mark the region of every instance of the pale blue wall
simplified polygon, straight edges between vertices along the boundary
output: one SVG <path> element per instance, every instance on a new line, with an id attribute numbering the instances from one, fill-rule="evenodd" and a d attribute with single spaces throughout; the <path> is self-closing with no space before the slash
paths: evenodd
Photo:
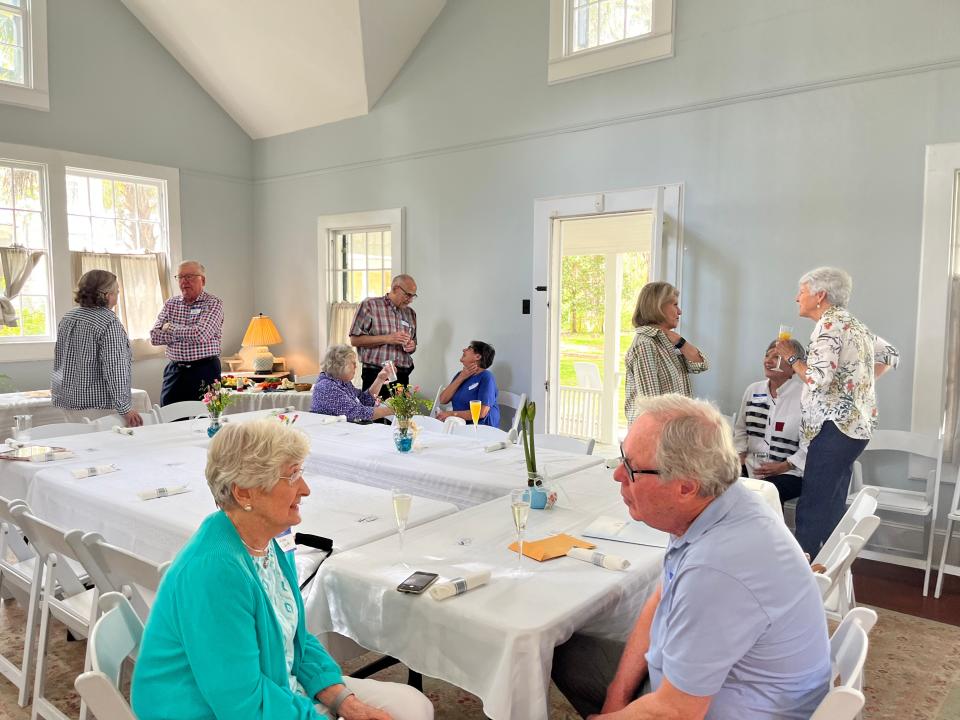
<path id="1" fill-rule="evenodd" d="M 226 307 L 225 352 L 234 352 L 253 311 L 252 282 L 253 229 L 252 142 L 232 119 L 215 103 L 118 0 L 48 0 L 50 113 L 0 105 L 0 142 L 39 146 L 175 167 L 181 170 L 182 255 L 201 259 L 208 266 L 208 289 L 224 298 Z M 1 368 L 19 388 L 49 387 L 50 362 L 5 363 L 0 349 Z M 158 399 L 162 361 L 151 360 L 135 363 L 134 383 Z"/>
<path id="2" fill-rule="evenodd" d="M 715 369 L 697 379 L 696 390 L 732 412 L 746 383 L 758 377 L 761 353 L 781 322 L 794 318 L 796 281 L 803 271 L 826 262 L 847 267 L 855 277 L 852 309 L 904 352 L 902 368 L 881 384 L 882 425 L 909 428 L 917 295 L 925 144 L 960 139 L 960 2 L 921 0 L 905 5 L 894 0 L 793 2 L 789 0 L 678 0 L 676 58 L 554 86 L 546 85 L 547 1 L 450 0 L 409 62 L 369 116 L 255 142 L 257 262 L 265 267 L 282 255 L 296 260 L 298 271 L 261 273 L 256 285 L 258 307 L 280 319 L 289 354 L 316 354 L 316 223 L 318 215 L 403 206 L 407 211 L 406 269 L 418 278 L 421 342 L 415 378 L 431 388 L 450 376 L 465 340 L 481 336 L 499 350 L 495 370 L 502 385 L 521 391 L 530 387 L 530 318 L 520 314 L 520 299 L 531 295 L 533 207 L 538 198 L 677 182 L 685 183 L 684 332 L 709 353 Z M 813 327 L 799 318 L 794 324 L 801 336 Z"/>

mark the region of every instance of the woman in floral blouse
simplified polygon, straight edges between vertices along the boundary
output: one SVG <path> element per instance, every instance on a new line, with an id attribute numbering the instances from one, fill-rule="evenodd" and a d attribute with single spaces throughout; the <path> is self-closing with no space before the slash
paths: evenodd
<path id="1" fill-rule="evenodd" d="M 777 350 L 805 384 L 801 402 L 801 442 L 809 445 L 796 516 L 796 536 L 804 551 L 814 557 L 844 514 L 853 463 L 865 448 L 877 423 L 875 378 L 900 361 L 897 349 L 875 335 L 846 309 L 852 289 L 851 276 L 841 268 L 821 267 L 807 273 L 800 279 L 797 299 L 800 316 L 810 318 L 817 323 L 811 336 L 807 360 L 802 361 L 788 341 L 778 341 Z"/>
<path id="2" fill-rule="evenodd" d="M 707 359 L 699 349 L 676 332 L 681 314 L 678 289 L 666 282 L 653 282 L 645 285 L 639 294 L 633 317 L 633 324 L 636 329 L 634 340 L 625 357 L 626 375 L 625 412 L 628 423 L 632 423 L 637 413 L 635 407 L 637 395 L 652 396 L 670 393 L 678 393 L 689 397 L 693 394 L 688 374 L 700 373 L 708 369 Z"/>

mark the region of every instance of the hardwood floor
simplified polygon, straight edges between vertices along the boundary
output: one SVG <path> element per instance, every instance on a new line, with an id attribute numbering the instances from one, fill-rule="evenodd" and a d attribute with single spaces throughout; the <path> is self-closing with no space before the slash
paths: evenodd
<path id="1" fill-rule="evenodd" d="M 936 581 L 936 572 L 931 575 L 929 597 L 922 596 L 923 571 L 915 569 L 858 558 L 853 565 L 854 585 L 857 603 L 871 605 L 953 625 L 960 626 L 960 577 L 947 575 L 941 597 L 938 601 L 932 597 Z"/>

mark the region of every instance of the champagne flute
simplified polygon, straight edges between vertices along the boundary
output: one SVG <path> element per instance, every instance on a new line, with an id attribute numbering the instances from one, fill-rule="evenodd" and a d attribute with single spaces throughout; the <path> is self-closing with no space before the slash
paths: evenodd
<path id="1" fill-rule="evenodd" d="M 398 529 L 398 533 L 401 563 L 403 562 L 404 548 L 404 533 L 406 528 L 412 501 L 412 495 L 396 488 L 392 490 L 392 495 L 395 518 Z"/>
<path id="2" fill-rule="evenodd" d="M 522 568 L 522 562 L 524 538 L 524 534 L 530 509 L 531 493 L 528 489 L 517 489 L 511 491 L 510 498 L 511 510 L 517 537 L 518 549 L 517 571 L 520 572 Z"/>
<path id="3" fill-rule="evenodd" d="M 779 327 L 778 336 L 778 341 L 784 341 L 791 340 L 793 336 L 793 327 L 782 323 Z M 782 365 L 782 358 L 778 353 L 776 370 L 780 372 Z"/>
<path id="4" fill-rule="evenodd" d="M 478 434 L 477 426 L 479 421 L 482 404 L 480 400 L 470 400 L 469 407 L 470 405 L 470 412 L 474 427 L 475 440 Z"/>

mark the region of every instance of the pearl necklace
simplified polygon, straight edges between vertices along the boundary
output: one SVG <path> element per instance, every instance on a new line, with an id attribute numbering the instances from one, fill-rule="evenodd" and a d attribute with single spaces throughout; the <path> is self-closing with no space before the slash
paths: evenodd
<path id="1" fill-rule="evenodd" d="M 255 548 L 244 541 L 241 536 L 241 542 L 251 551 L 259 555 L 255 557 L 255 561 L 260 560 L 263 568 L 265 569 L 268 567 L 270 556 L 270 542 L 263 548 Z M 262 558 L 259 554 L 263 553 Z"/>

